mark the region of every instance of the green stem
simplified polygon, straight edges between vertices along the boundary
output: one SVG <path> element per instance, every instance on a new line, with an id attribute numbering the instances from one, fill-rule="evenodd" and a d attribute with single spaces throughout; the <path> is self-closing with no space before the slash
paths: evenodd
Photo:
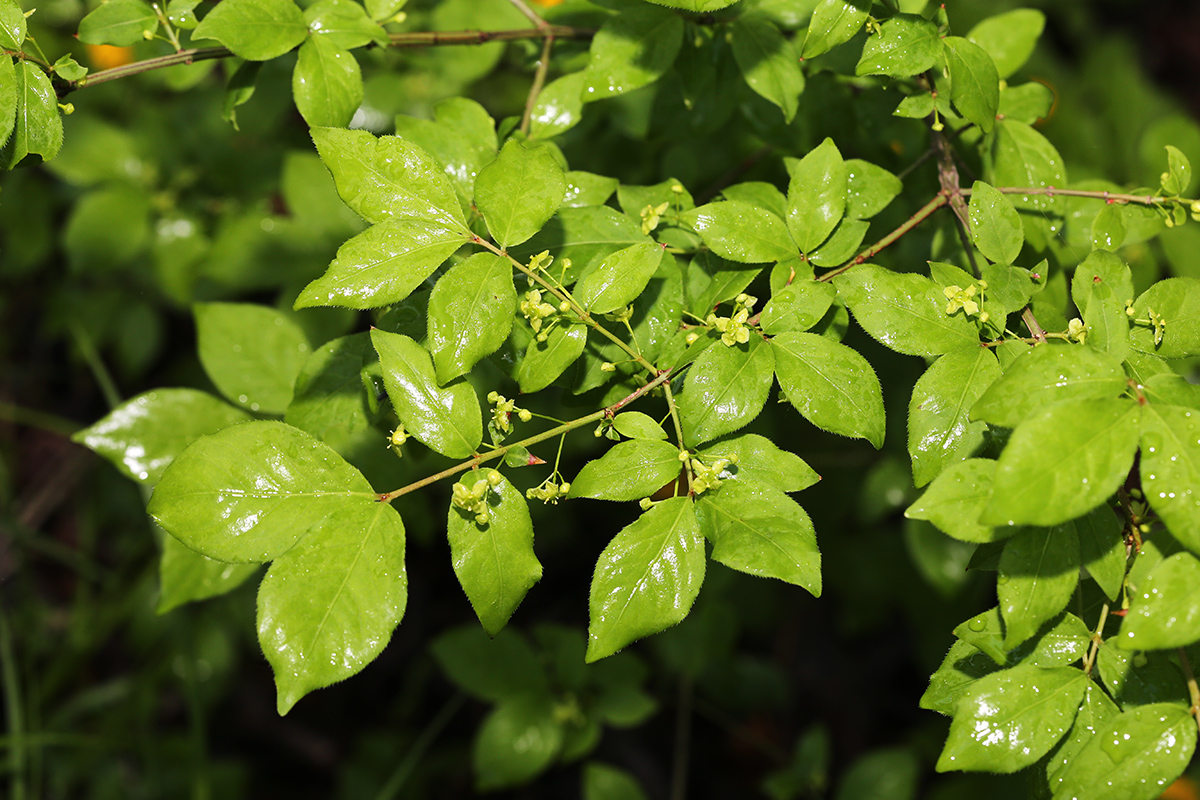
<path id="1" fill-rule="evenodd" d="M 655 375 L 655 378 L 616 403 L 605 408 L 517 442 L 502 446 L 420 480 L 379 496 L 380 502 L 390 502 L 397 498 L 482 464 L 502 457 L 509 451 L 518 447 L 528 447 L 555 437 L 614 414 L 626 405 L 640 398 L 659 385 L 667 385 L 671 374 L 668 370 Z"/>
<path id="2" fill-rule="evenodd" d="M 664 393 L 673 427 L 681 451 L 686 450 L 680 421 L 669 380 L 664 386 Z M 688 495 L 692 497 L 693 474 L 690 458 L 684 462 L 684 470 L 688 487 Z"/>
<path id="3" fill-rule="evenodd" d="M 121 403 L 121 396 L 111 375 L 101 359 L 85 329 L 77 323 L 72 323 L 71 329 L 82 356 L 90 369 L 110 409 L 114 408 Z"/>
<path id="4" fill-rule="evenodd" d="M 547 26 L 546 21 L 540 16 L 523 0 L 508 0 L 515 7 L 538 28 L 542 28 Z"/>
<path id="5" fill-rule="evenodd" d="M 535 72 L 534 80 L 528 94 L 521 122 L 520 129 L 523 134 L 528 134 L 530 126 L 532 113 L 535 103 L 543 88 L 548 70 L 551 51 L 554 39 L 551 35 L 545 38 L 541 54 Z"/>
<path id="6" fill-rule="evenodd" d="M 35 428 L 48 432 L 68 437 L 75 433 L 80 427 L 71 420 L 56 415 L 0 401 L 0 420 Z"/>
<path id="7" fill-rule="evenodd" d="M 914 228 L 940 208 L 949 202 L 948 196 L 944 193 L 940 193 L 914 214 L 904 223 L 879 241 L 864 250 L 849 262 L 820 276 L 817 280 L 825 282 L 870 259 Z"/>
<path id="8" fill-rule="evenodd" d="M 5 703 L 10 745 L 9 758 L 10 783 L 12 800 L 23 800 L 26 796 L 25 769 L 26 753 L 26 739 L 23 714 L 24 700 L 21 693 L 18 671 L 14 656 L 11 633 L 7 616 L 0 606 L 0 671 L 2 671 L 3 693 Z"/>
<path id="9" fill-rule="evenodd" d="M 1102 607 L 1100 618 L 1097 626 L 1093 634 L 1089 651 L 1083 662 L 1083 669 L 1086 674 L 1090 675 L 1095 662 L 1098 650 L 1103 641 L 1102 635 L 1109 611 L 1109 606 L 1106 602 Z"/>
<path id="10" fill-rule="evenodd" d="M 1189 661 L 1185 648 L 1179 647 L 1177 651 L 1186 680 L 1189 692 L 1191 703 L 1190 712 L 1196 720 L 1198 728 L 1200 728 L 1200 686 L 1197 685 L 1197 681 Z"/>

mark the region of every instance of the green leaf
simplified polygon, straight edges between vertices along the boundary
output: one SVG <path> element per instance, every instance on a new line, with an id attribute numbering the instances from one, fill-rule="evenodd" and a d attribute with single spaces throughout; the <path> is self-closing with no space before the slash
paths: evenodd
<path id="1" fill-rule="evenodd" d="M 1176 553 L 1156 565 L 1139 585 L 1122 623 L 1117 645 L 1130 650 L 1159 650 L 1186 646 L 1200 640 L 1200 561 L 1188 553 Z"/>
<path id="2" fill-rule="evenodd" d="M 979 333 L 975 324 L 961 312 L 953 315 L 946 314 L 946 297 L 941 288 L 931 280 L 920 275 L 895 273 L 872 264 L 862 264 L 833 279 L 839 294 L 864 330 L 874 338 L 891 349 L 907 355 L 935 356 L 966 345 L 978 345 Z"/>
<path id="3" fill-rule="evenodd" d="M 885 75 L 893 77 L 905 77 L 919 74 L 933 67 L 942 54 L 942 40 L 934 23 L 918 15 L 899 13 L 889 18 L 879 25 L 875 33 L 868 37 L 855 70 L 855 75 Z"/>
<path id="4" fill-rule="evenodd" d="M 332 340 L 316 350 L 305 362 L 295 382 L 293 398 L 286 410 L 284 422 L 306 431 L 342 453 L 354 448 L 373 431 L 372 423 L 376 415 L 371 412 L 362 377 L 363 370 L 371 365 L 378 366 L 378 359 L 367 333 L 360 333 Z"/>
<path id="5" fill-rule="evenodd" d="M 405 4 L 408 0 L 364 0 L 364 4 L 371 19 L 379 22 L 382 24 L 395 15 Z"/>
<path id="6" fill-rule="evenodd" d="M 1161 702 L 1169 702 L 1185 705 L 1188 701 L 1189 693 L 1179 669 L 1165 653 L 1154 651 L 1133 653 L 1116 647 L 1112 641 L 1106 640 L 1100 647 L 1097 661 L 1102 685 L 1123 709 Z"/>
<path id="7" fill-rule="evenodd" d="M 747 343 L 730 347 L 720 343 L 704 351 L 690 367 L 685 381 L 683 394 L 678 398 L 678 407 L 686 443 L 695 446 L 740 429 L 751 422 L 762 410 L 771 387 L 771 378 L 775 360 L 772 350 L 760 336 L 752 335 Z"/>
<path id="8" fill-rule="evenodd" d="M 523 358 L 518 366 L 515 377 L 523 394 L 539 391 L 552 383 L 583 354 L 587 338 L 587 326 L 582 323 L 557 324 L 549 330 L 546 341 L 540 342 L 535 338 L 530 341 Z"/>
<path id="9" fill-rule="evenodd" d="M 800 69 L 797 54 L 790 40 L 786 39 L 768 18 L 754 15 L 742 15 L 731 24 L 733 54 L 744 79 L 751 89 L 780 108 L 783 113 L 785 122 L 790 124 L 796 114 L 799 96 L 805 87 L 804 76 Z"/>
<path id="10" fill-rule="evenodd" d="M 1009 654 L 1004 645 L 1004 624 L 997 607 L 981 613 L 965 621 L 953 630 L 955 636 L 977 648 L 984 653 L 997 665 L 1009 665 Z"/>
<path id="11" fill-rule="evenodd" d="M 310 132 L 322 160 L 333 176 L 340 196 L 347 205 L 369 223 L 377 223 L 392 218 L 413 218 L 437 223 L 444 229 L 459 230 L 465 239 L 470 235 L 453 186 L 439 164 L 418 146 L 399 137 L 385 136 L 377 138 L 366 131 L 335 128 L 314 128 Z"/>
<path id="12" fill-rule="evenodd" d="M 868 362 L 854 350 L 819 335 L 808 333 L 784 332 L 771 339 L 771 347 L 775 354 L 775 372 L 782 390 L 799 413 L 819 428 L 844 436 L 865 439 L 877 448 L 882 446 L 885 430 L 885 417 L 881 388 L 877 377 Z"/>
<path id="13" fill-rule="evenodd" d="M 979 679 L 998 670 L 999 666 L 988 656 L 966 641 L 956 639 L 938 669 L 930 676 L 929 685 L 919 701 L 919 707 L 952 717 L 959 700 L 970 686 Z"/>
<path id="14" fill-rule="evenodd" d="M 991 134 L 990 146 L 985 151 L 985 166 L 984 179 L 993 186 L 1037 188 L 1064 187 L 1068 183 L 1066 170 L 1062 157 L 1043 135 L 1028 125 L 1012 119 L 997 120 Z M 1015 207 L 1021 212 L 1026 238 L 1038 249 L 1044 249 L 1044 240 L 1061 229 L 1061 219 L 1049 216 L 1061 208 L 1062 204 L 1058 199 L 1041 195 L 1010 195 Z"/>
<path id="15" fill-rule="evenodd" d="M 590 663 L 615 653 L 634 641 L 679 623 L 686 617 L 698 593 L 705 574 L 705 555 L 704 538 L 698 525 L 692 501 L 685 497 L 676 497 L 658 503 L 615 536 L 599 557 L 591 586 L 589 606 L 590 620 L 586 660 Z"/>
<path id="16" fill-rule="evenodd" d="M 574 298 L 584 309 L 594 314 L 609 313 L 620 310 L 639 297 L 659 268 L 664 252 L 664 247 L 652 241 L 633 245 L 611 254 L 579 281 L 574 290 Z"/>
<path id="17" fill-rule="evenodd" d="M 1151 404 L 1144 407 L 1142 417 L 1140 475 L 1145 499 L 1179 541 L 1195 552 L 1200 552 L 1200 436 L 1197 432 L 1200 420 L 1200 411 L 1173 405 Z"/>
<path id="18" fill-rule="evenodd" d="M 485 631 L 492 637 L 505 625 L 528 591 L 542 577 L 542 566 L 533 552 L 533 528 L 525 496 L 502 476 L 500 482 L 491 488 L 487 496 L 490 518 L 487 524 L 479 525 L 474 516 L 452 505 L 448 515 L 448 535 L 454 571 Z"/>
<path id="19" fill-rule="evenodd" d="M 1130 332 L 1130 345 L 1139 352 L 1154 354 L 1162 358 L 1177 358 L 1200 354 L 1200 279 L 1185 277 L 1175 277 L 1156 282 L 1135 301 L 1133 307 L 1135 323 Z M 1155 343 L 1155 326 L 1146 323 L 1136 324 L 1136 320 L 1148 320 L 1150 309 L 1160 318 L 1164 327 L 1160 343 Z"/>
<path id="20" fill-rule="evenodd" d="M 1074 762 L 1080 752 L 1094 737 L 1102 725 L 1118 715 L 1120 711 L 1117 706 L 1100 687 L 1094 684 L 1088 684 L 1084 698 L 1070 731 L 1050 755 L 1046 767 L 1046 776 L 1049 786 L 1056 791 L 1061 784 L 1064 771 Z"/>
<path id="21" fill-rule="evenodd" d="M 713 544 L 712 559 L 747 574 L 775 578 L 804 588 L 816 597 L 821 595 L 820 555 L 812 522 L 802 508 L 781 491 L 766 484 L 734 480 L 723 482 L 717 489 L 707 491 L 699 497 L 696 510 L 701 530 Z"/>
<path id="22" fill-rule="evenodd" d="M 478 729 L 472 753 L 472 763 L 475 774 L 476 788 L 481 791 L 493 790 L 527 783 L 550 765 L 562 746 L 564 731 L 557 715 L 554 701 L 547 695 L 527 695 L 504 700 L 483 722 Z"/>
<path id="23" fill-rule="evenodd" d="M 509 336 L 518 301 L 508 258 L 487 253 L 477 253 L 453 266 L 439 279 L 430 296 L 428 310 L 428 345 L 431 350 L 439 384 L 443 384 L 470 371 L 478 361 L 500 348 Z"/>
<path id="24" fill-rule="evenodd" d="M 983 445 L 986 423 L 969 421 L 969 410 L 990 385 L 1002 375 L 995 356 L 990 349 L 975 344 L 948 351 L 931 365 L 914 386 L 909 405 L 908 428 L 908 449 L 912 459 L 914 485 L 919 488 L 933 479 L 947 467 L 972 455 Z"/>
<path id="25" fill-rule="evenodd" d="M 838 149 L 832 140 L 827 138 L 792 167 L 787 194 L 788 202 L 786 222 L 793 239 L 800 250 L 806 253 L 816 249 L 829 235 L 843 216 L 846 205 L 847 183 L 847 168 Z"/>
<path id="26" fill-rule="evenodd" d="M 762 329 L 771 336 L 788 331 L 802 332 L 810 329 L 817 324 L 829 309 L 836 296 L 836 290 L 830 283 L 801 279 L 774 293 L 763 309 L 760 318 Z"/>
<path id="27" fill-rule="evenodd" d="M 93 10 L 80 21 L 77 38 L 87 44 L 97 45 L 130 46 L 144 41 L 148 34 L 152 35 L 158 30 L 159 20 L 154 9 L 145 0 L 107 0 Z"/>
<path id="28" fill-rule="evenodd" d="M 330 515 L 354 515 L 356 508 L 379 508 L 378 497 L 364 477 L 330 448 L 307 433 L 278 422 L 255 421 L 238 424 L 196 440 L 171 463 L 156 486 L 147 509 L 164 529 L 193 549 L 213 559 L 230 562 L 266 562 L 274 559 L 294 546 L 315 525 Z"/>
<path id="29" fill-rule="evenodd" d="M 258 628 L 260 645 L 275 674 L 278 713 L 285 715 L 303 695 L 357 674 L 384 649 L 404 613 L 407 599 L 407 577 L 405 569 L 405 530 L 399 514 L 388 504 L 343 500 L 333 512 L 314 524 L 295 547 L 275 559 L 258 589 Z"/>
<path id="30" fill-rule="evenodd" d="M 678 14 L 649 6 L 633 6 L 608 19 L 591 40 L 589 65 L 585 68 L 581 96 L 585 103 L 629 92 L 654 82 L 672 65 L 681 48 L 684 31 L 684 21 Z"/>
<path id="31" fill-rule="evenodd" d="M 341 245 L 324 275 L 308 284 L 294 302 L 297 309 L 321 306 L 336 306 L 360 309 L 375 308 L 402 301 L 426 280 L 449 256 L 466 243 L 470 236 L 461 226 L 438 219 L 408 217 L 385 220 L 358 234 Z"/>
<path id="32" fill-rule="evenodd" d="M 275 309 L 256 304 L 234 303 L 201 303 L 194 306 L 200 360 L 208 376 L 226 398 L 252 411 L 282 415 L 291 401 L 295 380 L 311 350 L 306 336 L 296 323 Z"/>
<path id="33" fill-rule="evenodd" d="M 728 186 L 721 190 L 721 194 L 726 200 L 739 202 L 765 209 L 782 220 L 786 213 L 786 196 L 773 184 L 762 181 L 748 181 Z"/>
<path id="34" fill-rule="evenodd" d="M 1071 293 L 1073 301 L 1080 310 L 1086 309 L 1089 301 L 1088 295 L 1094 287 L 1102 284 L 1108 287 L 1124 312 L 1125 302 L 1134 300 L 1134 290 L 1131 269 L 1118 255 L 1104 251 L 1093 251 L 1075 269 L 1071 282 Z"/>
<path id="35" fill-rule="evenodd" d="M 563 174 L 567 184 L 563 205 L 569 207 L 599 206 L 605 203 L 618 188 L 619 183 L 617 179 L 582 171 L 569 171 Z"/>
<path id="36" fill-rule="evenodd" d="M 983 49 L 992 59 L 997 69 L 999 78 L 1006 79 L 1022 66 L 1032 53 L 1045 25 L 1045 15 L 1041 11 L 1033 9 L 1017 9 L 985 19 L 971 29 L 966 38 Z"/>
<path id="37" fill-rule="evenodd" d="M 923 119 L 933 113 L 935 103 L 931 93 L 922 93 L 905 97 L 898 105 L 893 113 L 894 116 L 912 119 Z"/>
<path id="38" fill-rule="evenodd" d="M 676 446 L 661 440 L 636 439 L 617 444 L 599 458 L 585 464 L 571 484 L 570 496 L 619 501 L 633 501 L 652 495 L 664 486 L 679 477 L 681 468 L 680 451 Z"/>
<path id="39" fill-rule="evenodd" d="M 1015 427 L 1030 416 L 1056 403 L 1071 400 L 1114 398 L 1126 389 L 1126 377 L 1120 363 L 1109 356 L 1091 348 L 1078 346 L 1059 346 L 1043 344 L 1027 351 L 1010 365 L 1003 376 L 989 387 L 971 409 L 971 418 L 1006 427 Z"/>
<path id="40" fill-rule="evenodd" d="M 707 461 L 723 458 L 737 461 L 730 465 L 718 476 L 723 480 L 734 479 L 787 492 L 801 491 L 822 479 L 803 459 L 778 447 L 768 439 L 757 434 L 742 434 L 719 440 L 698 449 L 697 454 Z"/>
<path id="41" fill-rule="evenodd" d="M 1008 198 L 987 183 L 977 181 L 973 184 L 969 210 L 972 239 L 981 252 L 991 261 L 1002 264 L 1010 264 L 1016 260 L 1024 243 L 1023 226 L 1014 206 Z"/>
<path id="42" fill-rule="evenodd" d="M 741 263 L 757 263 L 778 261 L 797 256 L 797 250 L 783 221 L 773 213 L 761 207 L 733 200 L 708 204 L 680 214 L 680 220 L 698 232 L 707 246 L 719 256 Z"/>
<path id="43" fill-rule="evenodd" d="M 475 182 L 475 202 L 494 239 L 504 248 L 524 242 L 538 232 L 560 206 L 565 196 L 566 182 L 561 168 L 548 147 L 544 146 L 527 147 L 515 139 L 506 143 L 495 160 L 480 171 Z"/>
<path id="44" fill-rule="evenodd" d="M 502 629 L 493 637 L 489 636 L 479 626 L 471 624 L 458 627 L 440 635 L 430 644 L 430 651 L 450 680 L 465 692 L 483 701 L 500 702 L 526 695 L 548 695 L 549 681 L 542 662 L 523 636 L 512 629 Z"/>
<path id="45" fill-rule="evenodd" d="M 307 38 L 300 47 L 298 61 L 293 72 L 292 89 L 295 103 L 306 123 L 311 126 L 343 127 L 348 125 L 363 100 L 363 87 L 360 68 L 356 59 L 350 52 L 334 44 L 332 40 L 322 35 L 315 35 Z"/>
<path id="46" fill-rule="evenodd" d="M 266 61 L 280 56 L 301 44 L 309 33 L 302 12 L 292 0 L 224 0 L 206 15 L 192 34 L 192 40 L 212 39 L 221 43 L 239 57 L 251 61 Z"/>
<path id="47" fill-rule="evenodd" d="M 590 761 L 583 767 L 583 785 L 582 794 L 583 800 L 646 800 L 646 796 L 637 782 L 629 773 L 600 762 Z"/>
<path id="48" fill-rule="evenodd" d="M 964 38 L 951 36 L 944 39 L 945 51 L 951 82 L 950 99 L 959 112 L 967 119 L 975 123 L 986 133 L 993 130 L 999 105 L 999 77 L 996 66 L 984 49 Z"/>
<path id="49" fill-rule="evenodd" d="M 118 406 L 106 417 L 71 436 L 72 441 L 84 445 L 109 461 L 126 477 L 148 486 L 154 486 L 173 459 L 193 440 L 251 418 L 246 412 L 227 404 L 204 392 L 182 388 L 178 389 L 159 389 L 144 393 Z"/>
<path id="50" fill-rule="evenodd" d="M 1089 680 L 1081 670 L 1068 667 L 1049 669 L 1020 665 L 980 677 L 969 687 L 958 703 L 946 742 L 936 766 L 938 771 L 963 770 L 1011 773 L 1033 764 L 1048 752 L 1068 730 L 1081 703 Z"/>
<path id="51" fill-rule="evenodd" d="M 304 9 L 304 18 L 309 30 L 315 35 L 311 38 L 325 40 L 342 50 L 349 50 L 362 47 L 372 42 L 381 47 L 388 47 L 389 41 L 386 31 L 369 17 L 363 6 L 353 0 L 320 0 Z"/>
<path id="52" fill-rule="evenodd" d="M 1009 653 L 1009 663 L 1022 663 L 1045 668 L 1067 666 L 1082 659 L 1087 653 L 1091 643 L 1092 631 L 1075 615 L 1063 612 L 1059 617 L 1059 621 L 1048 630 L 1043 626 L 1041 635 L 1029 640 Z"/>
<path id="53" fill-rule="evenodd" d="M 1060 402 L 1029 418 L 1015 429 L 998 462 L 991 502 L 983 514 L 982 523 L 999 525 L 1028 524 L 1045 526 L 1056 525 L 1084 514 L 1102 503 L 1123 483 L 1129 472 L 1137 448 L 1140 405 L 1129 399 L 1098 400 L 1084 399 Z"/>
<path id="54" fill-rule="evenodd" d="M 1185 191 L 1191 183 L 1192 169 L 1189 159 L 1178 149 L 1170 145 L 1165 145 L 1168 156 L 1168 170 L 1162 174 L 1161 185 L 1165 194 L 1177 196 Z"/>
<path id="55" fill-rule="evenodd" d="M 903 187 L 902 182 L 895 175 L 883 168 L 861 159 L 850 159 L 845 162 L 847 178 L 846 216 L 855 219 L 868 219 L 879 213 L 899 194 Z"/>
<path id="56" fill-rule="evenodd" d="M 1113 205 L 1106 205 L 1098 211 L 1091 228 L 1091 238 L 1093 247 L 1097 250 L 1108 251 L 1115 251 L 1125 242 L 1127 234 L 1123 208 Z"/>
<path id="57" fill-rule="evenodd" d="M 562 133 L 578 124 L 582 117 L 584 103 L 582 97 L 585 84 L 585 75 L 582 71 L 567 74 L 547 84 L 538 95 L 530 116 L 530 139 L 547 139 Z"/>
<path id="58" fill-rule="evenodd" d="M 550 268 L 556 278 L 561 274 L 563 259 L 571 259 L 572 265 L 560 280 L 566 285 L 570 285 L 580 276 L 590 271 L 604 259 L 616 251 L 634 244 L 651 241 L 649 237 L 641 232 L 639 224 L 607 205 L 578 208 L 562 207 L 555 215 L 536 235 L 513 251 L 512 255 L 522 262 L 543 251 L 548 251 L 557 260 Z"/>
<path id="59" fill-rule="evenodd" d="M 635 411 L 629 411 L 618 414 L 613 420 L 613 428 L 626 438 L 654 441 L 668 439 L 667 434 L 660 424 L 644 413 Z"/>
<path id="60" fill-rule="evenodd" d="M 464 97 L 451 97 L 437 104 L 434 109 L 435 121 L 401 114 L 395 120 L 397 135 L 419 146 L 440 163 L 456 189 L 461 206 L 469 211 L 474 197 L 475 181 L 480 170 L 495 159 L 498 147 L 494 121 L 485 109 L 476 102 Z"/>
<path id="61" fill-rule="evenodd" d="M 26 18 L 20 5 L 14 0 L 0 0 L 0 47 L 14 51 L 21 51 L 26 36 L 27 28 Z"/>
<path id="62" fill-rule="evenodd" d="M 908 747 L 897 747 L 870 751 L 851 764 L 842 777 L 835 800 L 916 800 L 922 768 L 914 750 Z"/>
<path id="63" fill-rule="evenodd" d="M 862 242 L 869 227 L 868 221 L 843 217 L 828 238 L 809 254 L 809 261 L 817 266 L 832 267 L 847 263 L 854 257 Z"/>
<path id="64" fill-rule="evenodd" d="M 658 5 L 685 10 L 695 13 L 706 13 L 724 8 L 733 4 L 737 0 L 647 0 Z"/>
<path id="65" fill-rule="evenodd" d="M 1191 760 L 1195 748 L 1197 732 L 1196 724 L 1185 706 L 1163 703 L 1139 707 L 1125 712 L 1098 725 L 1096 733 L 1061 773 L 1061 782 L 1056 791 L 1056 797 L 1086 797 L 1090 800 L 1150 800 L 1158 795 L 1181 774 Z"/>
<path id="66" fill-rule="evenodd" d="M 259 569 L 259 563 L 234 564 L 213 560 L 189 548 L 174 537 L 167 535 L 162 540 L 163 551 L 160 562 L 159 572 L 161 589 L 155 611 L 161 615 L 187 603 L 222 595 L 231 591 L 244 582 Z"/>
<path id="67" fill-rule="evenodd" d="M 406 336 L 372 328 L 371 339 L 379 355 L 389 399 L 400 420 L 411 434 L 432 449 L 450 458 L 470 457 L 482 442 L 482 417 L 478 398 L 472 386 L 463 379 L 456 380 L 442 387 L 436 381 L 432 359 L 427 350 Z"/>
<path id="68" fill-rule="evenodd" d="M 990 459 L 970 458 L 950 465 L 934 479 L 925 493 L 905 511 L 905 517 L 929 521 L 946 534 L 961 541 L 980 543 L 999 541 L 1015 532 L 1009 528 L 995 528 L 983 525 L 978 521 L 990 498 L 996 462 Z"/>
<path id="69" fill-rule="evenodd" d="M 1048 116 L 1053 106 L 1055 97 L 1052 91 L 1042 83 L 1031 82 L 1015 86 L 1002 86 L 999 100 L 998 115 L 1031 125 Z"/>
<path id="70" fill-rule="evenodd" d="M 1080 549 L 1074 525 L 1069 522 L 1052 528 L 1027 528 L 1008 540 L 1001 556 L 997 586 L 1000 610 L 1005 623 L 1005 647 L 1010 649 L 1032 637 L 1044 623 L 1058 615 L 1070 600 L 1078 581 Z"/>
<path id="71" fill-rule="evenodd" d="M 18 108 L 18 89 L 16 73 L 12 59 L 8 58 L 0 58 L 0 148 L 7 142 L 15 127 Z M 0 3 L 0 14 L 5 6 Z"/>
<path id="72" fill-rule="evenodd" d="M 63 127 L 57 104 L 57 96 L 49 77 L 30 60 L 22 60 L 15 67 L 15 114 L 11 137 L 0 152 L 0 168 L 12 169 L 28 155 L 39 155 L 44 162 L 53 159 L 61 148 L 63 140 Z"/>
<path id="73" fill-rule="evenodd" d="M 1101 506 L 1073 521 L 1080 541 L 1081 564 L 1111 600 L 1116 600 L 1121 592 L 1125 576 L 1127 559 L 1123 531 L 1123 519 L 1117 516 L 1110 507 Z"/>
<path id="74" fill-rule="evenodd" d="M 848 41 L 855 36 L 868 19 L 869 5 L 865 0 L 822 0 L 814 10 L 800 54 L 801 59 L 809 59 L 823 54 L 833 48 Z"/>

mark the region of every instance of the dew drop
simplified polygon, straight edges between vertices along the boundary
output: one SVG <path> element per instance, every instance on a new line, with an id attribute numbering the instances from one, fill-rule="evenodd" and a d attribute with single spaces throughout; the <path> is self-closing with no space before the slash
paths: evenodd
<path id="1" fill-rule="evenodd" d="M 970 620 L 967 627 L 972 631 L 977 632 L 983 632 L 987 627 L 987 620 L 983 617 L 977 617 Z"/>

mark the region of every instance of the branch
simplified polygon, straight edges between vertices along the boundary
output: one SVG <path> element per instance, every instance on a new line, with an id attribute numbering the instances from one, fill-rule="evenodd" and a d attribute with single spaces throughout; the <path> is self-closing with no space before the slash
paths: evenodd
<path id="1" fill-rule="evenodd" d="M 948 203 L 948 196 L 941 192 L 913 215 L 903 224 L 873 245 L 864 250 L 848 263 L 820 276 L 817 280 L 825 282 L 857 265 L 862 264 L 893 243 L 930 216 L 935 211 Z"/>
<path id="2" fill-rule="evenodd" d="M 544 85 L 549 65 L 550 55 L 554 40 L 554 36 L 547 36 L 544 41 L 543 48 L 536 68 L 534 80 L 529 91 L 522 118 L 520 129 L 523 134 L 528 134 L 533 109 Z"/>
<path id="3" fill-rule="evenodd" d="M 514 6 L 539 29 L 547 27 L 546 21 L 534 11 L 530 7 L 524 0 L 508 0 Z"/>

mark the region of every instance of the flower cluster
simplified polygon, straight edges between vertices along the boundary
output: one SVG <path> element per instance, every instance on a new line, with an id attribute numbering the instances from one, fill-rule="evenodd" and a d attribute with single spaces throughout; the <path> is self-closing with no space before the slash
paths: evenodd
<path id="1" fill-rule="evenodd" d="M 722 482 L 721 476 L 729 466 L 737 463 L 738 459 L 737 454 L 732 454 L 728 457 L 721 457 L 716 459 L 710 464 L 706 465 L 697 458 L 691 457 L 692 480 L 691 485 L 693 494 L 698 495 L 708 490 L 717 488 Z M 685 453 L 681 453 L 681 460 L 689 456 Z"/>
<path id="2" fill-rule="evenodd" d="M 1088 332 L 1087 327 L 1080 318 L 1074 318 L 1069 321 L 1068 325 L 1067 336 L 1069 340 L 1080 343 L 1084 343 Z"/>
<path id="3" fill-rule="evenodd" d="M 529 410 L 517 407 L 515 401 L 507 399 L 493 390 L 487 395 L 487 399 L 490 404 L 494 404 L 490 426 L 499 434 L 505 435 L 512 431 L 510 415 L 516 413 L 521 422 L 529 422 L 533 416 Z"/>
<path id="4" fill-rule="evenodd" d="M 554 474 L 539 486 L 526 490 L 527 499 L 539 499 L 548 504 L 557 504 L 558 500 L 566 497 L 572 485 L 568 482 L 557 483 Z"/>
<path id="5" fill-rule="evenodd" d="M 942 290 L 948 301 L 946 308 L 946 315 L 953 315 L 961 307 L 967 316 L 973 316 L 979 313 L 979 305 L 973 298 L 977 290 L 976 286 L 972 284 L 964 289 L 956 285 L 947 286 Z"/>
<path id="6" fill-rule="evenodd" d="M 541 330 L 544 322 L 548 318 L 553 317 L 557 312 L 554 306 L 542 300 L 542 291 L 534 289 L 526 292 L 519 306 L 520 311 L 529 322 L 539 341 L 546 341 L 546 332 Z"/>
<path id="7" fill-rule="evenodd" d="M 749 340 L 749 329 L 747 322 L 754 306 L 757 302 L 757 298 L 742 292 L 735 299 L 735 306 L 731 317 L 719 317 L 714 314 L 710 314 L 705 321 L 708 326 L 715 327 L 722 334 L 721 339 L 724 344 L 730 347 L 740 344 L 746 344 Z"/>
<path id="8" fill-rule="evenodd" d="M 406 442 L 409 436 L 403 424 L 399 424 L 389 437 L 387 447 L 395 452 L 398 456 L 402 456 L 400 449 Z"/>
<path id="9" fill-rule="evenodd" d="M 495 470 L 489 470 L 485 478 L 477 480 L 471 488 L 460 482 L 454 484 L 452 488 L 452 505 L 474 516 L 476 523 L 481 526 L 486 526 L 490 521 L 490 511 L 487 500 L 488 495 L 502 480 L 500 473 Z"/>
<path id="10" fill-rule="evenodd" d="M 665 213 L 670 205 L 670 201 L 659 204 L 658 206 L 648 205 L 640 211 L 640 215 L 642 220 L 641 227 L 643 234 L 648 235 L 652 231 L 656 229 L 660 221 L 661 215 Z"/>

